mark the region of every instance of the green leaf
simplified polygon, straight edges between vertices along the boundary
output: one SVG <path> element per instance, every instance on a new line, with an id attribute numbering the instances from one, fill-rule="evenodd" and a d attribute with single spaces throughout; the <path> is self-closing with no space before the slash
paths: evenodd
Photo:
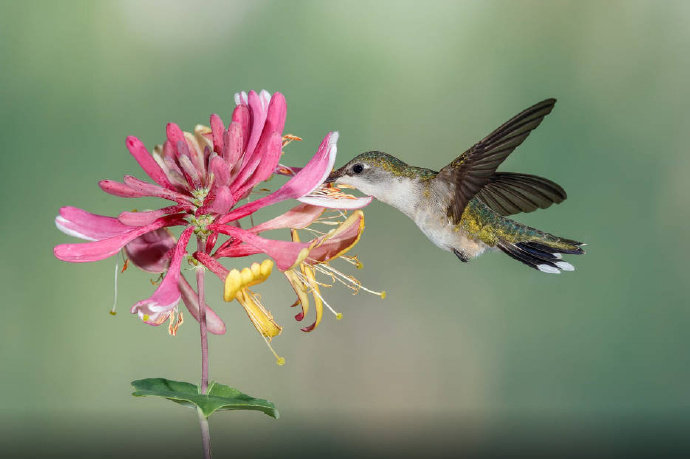
<path id="1" fill-rule="evenodd" d="M 130 384 L 136 389 L 131 395 L 138 396 L 156 396 L 166 398 L 174 402 L 191 407 L 199 407 L 206 418 L 216 411 L 221 410 L 257 410 L 277 419 L 279 414 L 273 403 L 266 400 L 254 398 L 241 392 L 234 388 L 213 382 L 209 383 L 209 389 L 207 394 L 201 394 L 198 386 L 190 383 L 170 380 L 162 378 L 149 378 L 134 381 Z"/>

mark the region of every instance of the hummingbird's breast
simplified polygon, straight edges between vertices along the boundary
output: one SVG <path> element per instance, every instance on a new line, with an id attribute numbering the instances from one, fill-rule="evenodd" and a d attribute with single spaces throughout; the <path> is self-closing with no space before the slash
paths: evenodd
<path id="1" fill-rule="evenodd" d="M 449 218 L 447 210 L 456 193 L 450 184 L 439 180 L 435 180 L 433 171 L 429 174 L 422 174 L 416 173 L 411 176 L 397 176 L 378 184 L 375 189 L 370 190 L 379 200 L 396 208 L 413 220 L 427 238 L 440 248 L 446 251 L 457 251 L 469 259 L 480 255 L 488 246 L 473 234 L 469 234 L 462 223 L 456 224 Z M 361 190 L 366 193 L 368 189 Z"/>
<path id="2" fill-rule="evenodd" d="M 489 247 L 483 242 L 467 233 L 462 224 L 456 224 L 447 216 L 447 211 L 454 194 L 449 185 L 435 181 L 427 181 L 421 188 L 421 196 L 416 205 L 411 217 L 427 238 L 440 248 L 447 251 L 459 251 L 468 258 L 473 258 L 484 252 Z"/>

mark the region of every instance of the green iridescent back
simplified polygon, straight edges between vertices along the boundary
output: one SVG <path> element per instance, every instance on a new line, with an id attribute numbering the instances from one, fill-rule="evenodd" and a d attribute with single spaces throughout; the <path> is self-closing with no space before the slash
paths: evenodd
<path id="1" fill-rule="evenodd" d="M 434 178 L 439 172 L 428 169 L 409 165 L 397 158 L 384 152 L 376 151 L 371 151 L 360 154 L 350 162 L 362 161 L 374 166 L 378 167 L 395 175 L 400 177 L 415 178 L 422 180 L 429 180 Z"/>

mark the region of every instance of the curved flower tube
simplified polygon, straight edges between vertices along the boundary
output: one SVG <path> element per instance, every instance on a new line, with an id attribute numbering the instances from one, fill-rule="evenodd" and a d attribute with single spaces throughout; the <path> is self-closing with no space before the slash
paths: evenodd
<path id="1" fill-rule="evenodd" d="M 329 264 L 336 259 L 343 259 L 360 268 L 361 264 L 356 257 L 346 257 L 346 253 L 357 244 L 364 228 L 364 214 L 358 210 L 341 222 L 338 227 L 315 239 L 310 244 L 310 251 L 306 258 L 297 265 L 284 272 L 297 296 L 297 300 L 292 306 L 302 305 L 302 310 L 294 317 L 299 321 L 303 320 L 309 310 L 309 293 L 313 297 L 315 308 L 315 321 L 301 330 L 308 332 L 314 330 L 322 320 L 324 305 L 335 314 L 337 319 L 342 319 L 342 314 L 336 311 L 330 306 L 321 293 L 321 286 L 329 287 L 338 282 L 353 290 L 355 295 L 361 289 L 385 298 L 385 292 L 378 292 L 367 289 L 356 279 L 343 273 Z M 330 279 L 331 283 L 327 284 L 317 281 L 316 276 L 317 272 L 324 274 Z M 293 229 L 292 234 L 293 241 L 299 241 L 297 230 Z"/>
<path id="2" fill-rule="evenodd" d="M 179 239 L 173 252 L 169 268 L 161 283 L 152 296 L 148 299 L 139 301 L 131 308 L 131 312 L 138 315 L 144 322 L 150 325 L 159 325 L 168 319 L 172 311 L 177 305 L 181 298 L 181 294 L 178 285 L 181 275 L 180 271 L 183 255 L 185 254 L 186 246 L 194 230 L 193 226 L 184 230 Z"/>

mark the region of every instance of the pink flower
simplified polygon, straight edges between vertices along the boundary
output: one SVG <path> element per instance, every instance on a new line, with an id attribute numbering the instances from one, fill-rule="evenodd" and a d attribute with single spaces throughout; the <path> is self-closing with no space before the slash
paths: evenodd
<path id="1" fill-rule="evenodd" d="M 336 157 L 338 133 L 332 132 L 326 135 L 313 158 L 302 169 L 279 166 L 283 146 L 295 137 L 283 136 L 286 113 L 286 103 L 282 93 L 253 92 L 235 95 L 236 106 L 227 129 L 220 117 L 214 114 L 210 119 L 210 128 L 198 126 L 193 133 L 184 132 L 173 122 L 166 127 L 167 140 L 150 153 L 139 139 L 129 136 L 126 141 L 127 148 L 154 184 L 126 175 L 122 182 L 103 180 L 99 184 L 104 191 L 119 197 L 158 197 L 173 202 L 168 207 L 140 212 L 122 212 L 117 218 L 95 215 L 73 207 L 63 207 L 56 219 L 56 226 L 65 233 L 92 242 L 58 245 L 53 250 L 58 259 L 69 262 L 92 262 L 115 255 L 122 249 L 134 265 L 148 272 L 165 273 L 158 287 L 150 298 L 138 302 L 130 309 L 149 325 L 159 325 L 170 318 L 172 327 L 178 304 L 181 298 L 197 321 L 199 308 L 198 295 L 181 274 L 182 263 L 189 260 L 187 246 L 193 235 L 198 240 L 194 258 L 226 281 L 230 272 L 219 264 L 218 258 L 264 253 L 274 261 L 248 268 L 252 278 L 243 270 L 246 281 L 229 301 L 237 296 L 264 337 L 270 338 L 276 329 L 260 328 L 271 316 L 261 306 L 245 305 L 255 300 L 245 289 L 269 276 L 273 263 L 281 270 L 287 272 L 302 264 L 315 249 L 325 261 L 324 254 L 336 254 L 321 247 L 327 238 L 319 238 L 307 243 L 266 239 L 257 234 L 269 229 L 306 227 L 324 212 L 324 207 L 350 209 L 366 206 L 372 198 L 342 197 L 322 184 L 332 169 Z M 289 199 L 301 199 L 307 202 L 274 219 L 246 230 L 241 229 L 238 221 L 264 207 Z M 247 199 L 256 185 L 268 179 L 276 172 L 292 177 L 272 194 L 240 205 L 240 201 Z M 225 333 L 225 324 L 212 310 L 208 308 L 207 321 L 210 332 L 220 334 Z M 182 226 L 181 236 L 176 240 L 165 227 Z M 220 235 L 230 236 L 214 253 Z"/>

